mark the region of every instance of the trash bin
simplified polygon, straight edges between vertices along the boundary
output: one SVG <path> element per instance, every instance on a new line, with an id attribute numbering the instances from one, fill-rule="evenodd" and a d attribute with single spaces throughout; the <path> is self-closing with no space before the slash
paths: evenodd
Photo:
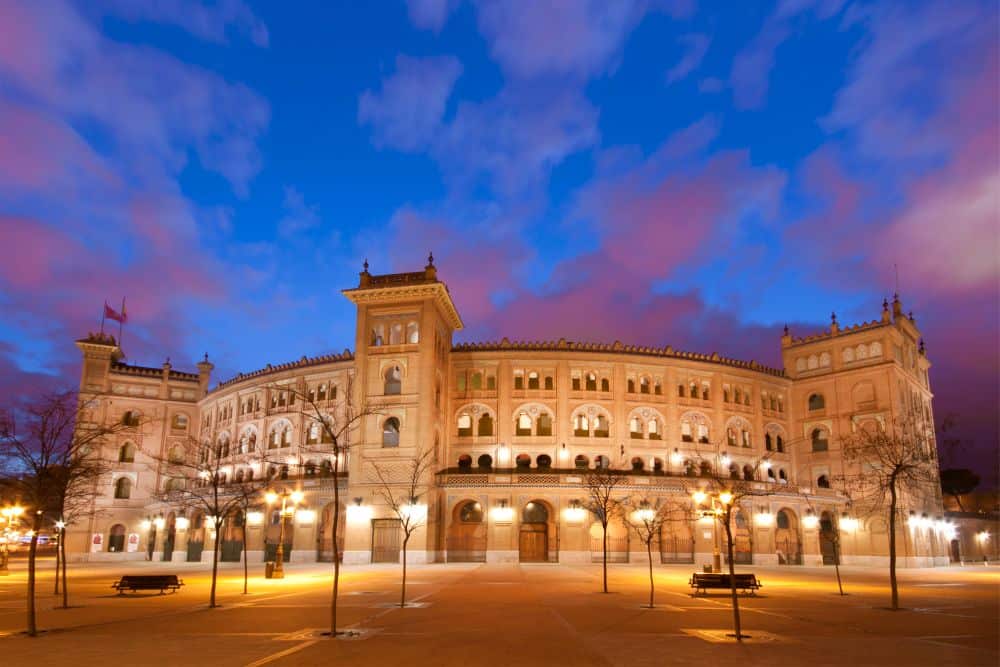
<path id="1" fill-rule="evenodd" d="M 267 561 L 265 564 L 265 578 L 269 579 L 273 578 L 273 574 L 275 566 L 275 561 Z"/>

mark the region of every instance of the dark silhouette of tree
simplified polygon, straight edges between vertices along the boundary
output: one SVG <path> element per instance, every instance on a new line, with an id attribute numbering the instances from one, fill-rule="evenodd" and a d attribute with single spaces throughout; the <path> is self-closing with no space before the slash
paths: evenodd
<path id="1" fill-rule="evenodd" d="M 975 490 L 981 482 L 980 477 L 971 470 L 966 468 L 952 468 L 941 471 L 940 476 L 941 487 L 943 492 L 953 497 L 958 505 L 960 511 L 965 512 L 966 511 L 962 503 L 961 496 L 968 494 Z"/>
<path id="2" fill-rule="evenodd" d="M 23 406 L 5 411 L 4 425 L 0 432 L 0 486 L 4 486 L 26 506 L 26 520 L 32 529 L 28 560 L 27 606 L 27 633 L 34 637 L 38 634 L 35 596 L 37 547 L 39 534 L 47 522 L 62 521 L 69 526 L 95 514 L 95 500 L 100 492 L 99 482 L 110 470 L 109 458 L 105 456 L 105 448 L 111 436 L 135 425 L 119 423 L 103 424 L 94 419 L 95 404 L 86 396 L 66 391 L 41 396 Z M 68 607 L 67 567 L 64 550 L 61 566 L 63 608 Z M 60 529 L 59 549 L 63 549 L 65 531 Z"/>
<path id="3" fill-rule="evenodd" d="M 623 517 L 626 523 L 646 549 L 648 566 L 649 592 L 648 608 L 654 608 L 655 583 L 653 573 L 653 545 L 658 543 L 663 527 L 673 521 L 690 521 L 691 517 L 690 503 L 683 503 L 662 499 L 650 499 L 645 496 L 633 496 L 623 500 L 620 505 Z"/>
<path id="4" fill-rule="evenodd" d="M 608 555 L 608 526 L 613 519 L 621 514 L 620 499 L 615 497 L 616 490 L 624 485 L 626 478 L 623 473 L 604 467 L 598 467 L 588 472 L 584 479 L 584 487 L 587 495 L 582 505 L 598 520 L 602 528 L 602 589 L 604 593 L 608 593 L 607 573 Z"/>

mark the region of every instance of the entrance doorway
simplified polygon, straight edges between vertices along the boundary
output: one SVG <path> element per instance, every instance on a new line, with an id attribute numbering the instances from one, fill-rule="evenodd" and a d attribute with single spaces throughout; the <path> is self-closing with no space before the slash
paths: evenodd
<path id="1" fill-rule="evenodd" d="M 452 520 L 448 530 L 447 543 L 447 562 L 486 562 L 486 527 L 483 509 L 479 502 L 472 500 L 467 500 L 457 504 L 453 512 Z"/>
<path id="2" fill-rule="evenodd" d="M 334 554 L 333 536 L 334 510 L 334 504 L 330 503 L 324 508 L 318 535 L 317 558 L 318 562 L 333 562 Z M 344 541 L 344 534 L 346 523 L 346 513 L 342 504 L 337 518 L 338 526 L 337 552 L 339 556 L 339 560 L 343 563 Z"/>
<path id="3" fill-rule="evenodd" d="M 223 562 L 240 562 L 244 545 L 244 537 L 245 533 L 243 511 L 235 510 L 225 518 L 222 540 L 220 547 L 220 560 Z"/>
<path id="4" fill-rule="evenodd" d="M 839 564 L 839 559 L 838 536 L 829 512 L 824 511 L 821 515 L 820 522 L 820 543 L 823 565 L 835 565 Z"/>
<path id="5" fill-rule="evenodd" d="M 551 513 L 547 504 L 542 501 L 535 500 L 527 503 L 523 508 L 519 533 L 519 562 L 549 562 L 550 539 L 550 521 Z"/>
<path id="6" fill-rule="evenodd" d="M 399 563 L 401 546 L 401 527 L 399 519 L 372 519 L 372 550 L 371 563 Z"/>
<path id="7" fill-rule="evenodd" d="M 802 565 L 801 543 L 798 530 L 798 519 L 794 512 L 786 508 L 778 511 L 776 519 L 775 546 L 779 564 L 786 565 Z"/>
<path id="8" fill-rule="evenodd" d="M 176 523 L 175 515 L 172 511 L 168 516 L 166 523 L 166 533 L 163 546 L 162 561 L 167 562 L 171 562 L 173 553 L 176 535 L 175 521 Z"/>

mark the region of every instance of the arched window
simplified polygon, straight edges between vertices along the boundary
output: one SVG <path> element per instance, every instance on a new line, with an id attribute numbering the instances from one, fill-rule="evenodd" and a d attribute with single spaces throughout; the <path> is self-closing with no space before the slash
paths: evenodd
<path id="1" fill-rule="evenodd" d="M 601 378 L 601 392 L 610 392 L 610 382 L 608 378 Z"/>
<path id="2" fill-rule="evenodd" d="M 733 447 L 737 446 L 737 439 L 736 430 L 732 427 L 727 427 L 726 431 L 727 435 L 727 442 L 728 446 Z"/>
<path id="3" fill-rule="evenodd" d="M 765 449 L 768 451 L 772 451 L 773 444 L 772 443 L 772 437 L 770 433 L 765 433 Z"/>
<path id="4" fill-rule="evenodd" d="M 784 469 L 779 469 L 779 483 L 783 484 L 787 484 L 788 480 L 786 472 Z"/>
<path id="5" fill-rule="evenodd" d="M 600 455 L 594 458 L 596 459 L 594 460 L 595 468 L 602 469 L 610 469 L 610 459 L 604 455 Z"/>
<path id="6" fill-rule="evenodd" d="M 536 390 L 540 388 L 539 380 L 539 376 L 537 372 L 532 371 L 528 373 L 528 389 Z"/>
<path id="7" fill-rule="evenodd" d="M 661 435 L 658 421 L 655 417 L 650 419 L 647 425 L 648 429 L 648 435 L 649 439 L 653 439 L 657 440 L 661 439 Z"/>
<path id="8" fill-rule="evenodd" d="M 820 488 L 830 488 L 830 482 L 828 476 L 824 474 L 819 476 L 817 480 L 817 486 Z"/>
<path id="9" fill-rule="evenodd" d="M 776 448 L 777 452 L 784 452 L 784 445 L 783 438 L 780 434 L 776 438 Z"/>
<path id="10" fill-rule="evenodd" d="M 135 448 L 134 444 L 130 442 L 126 442 L 121 447 L 119 451 L 119 462 L 125 462 L 129 463 L 134 462 L 135 454 Z"/>
<path id="11" fill-rule="evenodd" d="M 234 481 L 238 484 L 243 482 L 244 480 L 244 473 L 243 469 L 238 469 L 234 477 Z"/>
<path id="12" fill-rule="evenodd" d="M 537 423 L 537 435 L 542 436 L 552 436 L 552 419 L 550 415 L 546 413 L 541 413 L 538 418 Z"/>
<path id="13" fill-rule="evenodd" d="M 604 438 L 609 437 L 609 421 L 604 415 L 598 415 L 594 421 L 594 436 Z"/>
<path id="14" fill-rule="evenodd" d="M 123 426 L 130 427 L 138 427 L 140 422 L 140 412 L 133 410 L 129 410 L 123 414 L 121 422 Z"/>
<path id="15" fill-rule="evenodd" d="M 480 503 L 473 501 L 469 501 L 463 504 L 459 512 L 459 521 L 465 523 L 481 523 L 483 520 L 483 511 Z"/>
<path id="16" fill-rule="evenodd" d="M 188 426 L 188 415 L 181 413 L 175 413 L 172 417 L 171 424 L 171 428 L 175 430 L 186 430 Z"/>
<path id="17" fill-rule="evenodd" d="M 546 523 L 548 520 L 548 511 L 544 504 L 532 501 L 526 504 L 522 513 L 522 523 Z"/>
<path id="18" fill-rule="evenodd" d="M 754 478 L 754 471 L 753 467 L 748 464 L 743 466 L 743 479 L 747 481 L 752 481 Z"/>
<path id="19" fill-rule="evenodd" d="M 574 436 L 581 437 L 585 437 L 589 435 L 589 421 L 586 415 L 578 414 L 573 419 Z"/>
<path id="20" fill-rule="evenodd" d="M 280 479 L 284 480 L 288 479 L 289 473 L 289 466 L 287 465 L 280 466 L 279 477 Z"/>
<path id="21" fill-rule="evenodd" d="M 657 457 L 653 459 L 653 471 L 658 474 L 662 474 L 664 467 L 663 460 Z"/>
<path id="22" fill-rule="evenodd" d="M 739 404 L 740 403 L 742 403 L 742 393 L 740 389 L 736 388 L 734 392 L 735 402 Z"/>
<path id="23" fill-rule="evenodd" d="M 132 482 L 130 478 L 126 477 L 119 477 L 115 484 L 114 497 L 116 499 L 129 499 L 131 494 Z"/>
<path id="24" fill-rule="evenodd" d="M 169 450 L 168 457 L 168 462 L 175 464 L 179 464 L 184 462 L 184 452 L 183 448 L 179 445 L 175 445 Z"/>
<path id="25" fill-rule="evenodd" d="M 823 395 L 818 393 L 814 393 L 809 396 L 808 401 L 808 408 L 810 411 L 824 409 L 825 407 L 825 399 Z"/>
<path id="26" fill-rule="evenodd" d="M 410 344 L 415 344 L 419 343 L 419 328 L 417 322 L 409 322 L 406 327 L 406 342 Z"/>
<path id="27" fill-rule="evenodd" d="M 633 416 L 630 420 L 630 437 L 634 439 L 642 439 L 644 435 L 642 428 L 642 424 L 640 418 L 637 416 Z"/>
<path id="28" fill-rule="evenodd" d="M 304 473 L 306 477 L 312 477 L 316 476 L 317 472 L 317 466 L 315 461 L 310 460 L 305 463 L 304 468 Z"/>
<path id="29" fill-rule="evenodd" d="M 458 467 L 462 469 L 466 469 L 471 468 L 472 464 L 472 458 L 469 454 L 464 454 L 459 457 L 458 462 Z"/>
<path id="30" fill-rule="evenodd" d="M 828 432 L 823 428 L 817 428 L 812 431 L 811 435 L 812 451 L 816 452 L 827 451 L 828 449 Z"/>
<path id="31" fill-rule="evenodd" d="M 597 391 L 597 375 L 591 372 L 586 375 L 585 389 L 588 391 Z"/>
<path id="32" fill-rule="evenodd" d="M 632 378 L 628 378 L 627 381 L 627 393 L 635 393 L 635 380 Z"/>
<path id="33" fill-rule="evenodd" d="M 648 377 L 642 377 L 639 384 L 640 388 L 640 393 L 645 394 L 650 394 L 650 381 Z"/>
<path id="34" fill-rule="evenodd" d="M 679 384 L 678 387 L 678 396 L 683 398 L 684 396 L 685 398 L 685 388 L 683 384 Z"/>
<path id="35" fill-rule="evenodd" d="M 737 463 L 731 463 L 729 469 L 730 479 L 735 479 L 737 480 L 741 478 L 741 470 Z"/>
<path id="36" fill-rule="evenodd" d="M 692 425 L 689 421 L 683 420 L 681 423 L 681 429 L 682 441 L 687 442 L 693 442 L 694 440 Z"/>
<path id="37" fill-rule="evenodd" d="M 320 473 L 322 477 L 327 477 L 332 476 L 333 472 L 333 467 L 331 461 L 326 459 L 321 462 L 320 469 Z"/>
<path id="38" fill-rule="evenodd" d="M 525 453 L 521 453 L 516 456 L 515 460 L 515 464 L 517 468 L 529 468 L 531 463 L 531 457 Z"/>
<path id="39" fill-rule="evenodd" d="M 492 436 L 494 431 L 494 422 L 492 416 L 488 413 L 484 413 L 479 419 L 477 427 L 477 435 L 482 436 Z"/>
<path id="40" fill-rule="evenodd" d="M 554 379 L 550 376 L 546 376 L 544 380 L 544 390 L 554 390 Z"/>
<path id="41" fill-rule="evenodd" d="M 389 343 L 393 345 L 403 344 L 403 326 L 399 323 L 391 324 L 390 331 L 390 338 Z"/>
<path id="42" fill-rule="evenodd" d="M 483 386 L 483 374 L 478 371 L 474 371 L 471 376 L 470 385 L 472 390 L 482 390 Z"/>
<path id="43" fill-rule="evenodd" d="M 589 460 L 587 456 L 581 454 L 576 456 L 574 460 L 574 464 L 576 468 L 584 469 L 589 467 Z"/>
<path id="44" fill-rule="evenodd" d="M 107 550 L 110 552 L 122 552 L 125 547 L 126 527 L 122 524 L 115 524 L 110 530 Z"/>
<path id="45" fill-rule="evenodd" d="M 385 344 L 385 330 L 384 325 L 380 324 L 372 328 L 371 346 L 381 346 Z"/>
<path id="46" fill-rule="evenodd" d="M 397 395 L 401 393 L 401 370 L 399 366 L 393 366 L 385 370 L 384 377 L 384 395 Z"/>
<path id="47" fill-rule="evenodd" d="M 492 457 L 488 454 L 483 454 L 478 457 L 477 462 L 478 467 L 488 469 L 492 467 Z"/>
<path id="48" fill-rule="evenodd" d="M 644 469 L 644 464 L 643 460 L 639 457 L 633 457 L 631 460 L 631 464 L 632 470 L 636 471 L 640 471 Z"/>
<path id="49" fill-rule="evenodd" d="M 552 459 L 549 455 L 541 454 L 536 459 L 536 464 L 538 468 L 550 468 L 552 463 Z"/>
<path id="50" fill-rule="evenodd" d="M 471 436 L 473 431 L 472 422 L 472 417 L 466 413 L 462 413 L 458 419 L 458 437 L 464 437 Z"/>
<path id="51" fill-rule="evenodd" d="M 745 429 L 741 429 L 741 443 L 742 447 L 747 448 L 751 447 L 751 443 L 750 432 Z"/>
<path id="52" fill-rule="evenodd" d="M 662 395 L 662 384 L 661 382 L 658 378 L 654 383 L 654 394 L 657 395 Z"/>
<path id="53" fill-rule="evenodd" d="M 247 482 L 251 482 L 254 478 L 254 472 L 252 468 L 248 468 L 245 473 L 245 479 Z"/>
<path id="54" fill-rule="evenodd" d="M 778 529 L 789 529 L 791 525 L 790 518 L 785 510 L 780 510 L 777 514 L 776 521 Z"/>
<path id="55" fill-rule="evenodd" d="M 710 399 L 710 393 L 709 386 L 710 385 L 706 384 L 702 386 L 702 399 L 706 401 Z"/>
<path id="56" fill-rule="evenodd" d="M 520 436 L 530 436 L 532 431 L 532 418 L 526 413 L 522 411 L 517 418 L 515 428 L 515 435 Z"/>
<path id="57" fill-rule="evenodd" d="M 698 442 L 706 445 L 709 441 L 709 432 L 707 424 L 698 424 Z"/>
<path id="58" fill-rule="evenodd" d="M 712 468 L 711 464 L 707 461 L 701 461 L 699 465 L 699 471 L 701 476 L 706 477 L 710 477 L 712 474 Z"/>
<path id="59" fill-rule="evenodd" d="M 394 417 L 390 417 L 383 422 L 382 429 L 382 447 L 396 447 L 399 445 L 400 423 L 398 419 Z"/>

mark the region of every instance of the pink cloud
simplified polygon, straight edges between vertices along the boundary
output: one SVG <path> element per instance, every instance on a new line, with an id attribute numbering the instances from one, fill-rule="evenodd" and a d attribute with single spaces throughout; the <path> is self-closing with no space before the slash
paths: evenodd
<path id="1" fill-rule="evenodd" d="M 407 0 L 408 15 L 412 23 L 418 28 L 439 32 L 443 27 L 449 16 L 459 4 L 459 0 Z"/>

